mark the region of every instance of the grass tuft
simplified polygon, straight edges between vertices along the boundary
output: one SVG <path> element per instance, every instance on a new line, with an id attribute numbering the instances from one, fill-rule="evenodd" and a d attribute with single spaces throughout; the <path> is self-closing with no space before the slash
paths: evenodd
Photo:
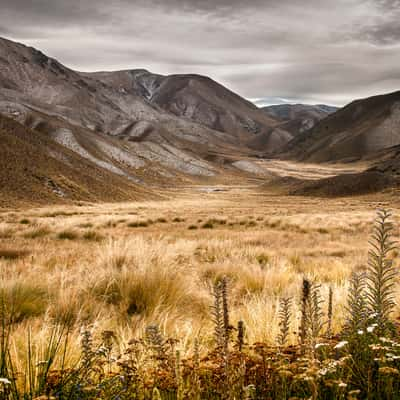
<path id="1" fill-rule="evenodd" d="M 79 236 L 77 232 L 70 230 L 65 230 L 60 232 L 56 235 L 57 239 L 62 240 L 75 240 L 79 238 Z"/>
<path id="2" fill-rule="evenodd" d="M 27 256 L 31 253 L 30 252 L 26 250 L 8 249 L 0 249 L 0 259 L 11 260 L 15 260 L 26 257 Z"/>

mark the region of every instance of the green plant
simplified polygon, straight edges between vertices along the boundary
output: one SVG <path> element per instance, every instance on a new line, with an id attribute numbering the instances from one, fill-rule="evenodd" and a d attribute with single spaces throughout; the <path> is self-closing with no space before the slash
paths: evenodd
<path id="1" fill-rule="evenodd" d="M 357 332 L 366 328 L 367 315 L 366 292 L 365 294 L 366 286 L 366 276 L 365 272 L 353 272 L 350 278 L 350 283 L 346 308 L 347 314 L 346 320 L 343 329 L 343 336 L 347 338 L 352 338 L 357 337 Z"/>
<path id="2" fill-rule="evenodd" d="M 367 304 L 369 315 L 370 323 L 375 323 L 377 326 L 377 334 L 384 335 L 393 332 L 394 327 L 390 320 L 390 316 L 395 306 L 394 297 L 394 291 L 395 281 L 398 274 L 393 262 L 389 257 L 389 253 L 396 248 L 392 238 L 392 233 L 393 227 L 390 221 L 391 213 L 385 210 L 380 210 L 378 214 L 370 243 L 371 247 L 369 254 L 369 266 L 366 277 L 367 287 Z"/>

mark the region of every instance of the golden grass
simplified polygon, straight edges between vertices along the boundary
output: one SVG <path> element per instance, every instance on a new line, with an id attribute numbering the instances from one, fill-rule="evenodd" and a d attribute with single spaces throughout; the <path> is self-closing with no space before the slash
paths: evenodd
<path id="1" fill-rule="evenodd" d="M 232 322 L 244 321 L 249 342 L 262 341 L 274 342 L 278 329 L 278 305 L 280 296 L 291 296 L 297 314 L 301 283 L 304 276 L 320 282 L 326 299 L 330 285 L 334 291 L 334 330 L 338 330 L 342 320 L 348 278 L 353 270 L 363 268 L 367 262 L 368 239 L 376 209 L 384 204 L 381 199 L 368 198 L 329 200 L 272 197 L 247 189 L 238 188 L 216 194 L 201 194 L 190 192 L 174 196 L 170 201 L 51 207 L 14 212 L 12 219 L 6 212 L 1 215 L 0 234 L 5 251 L 13 248 L 17 257 L 0 257 L 0 273 L 6 295 L 18 304 L 21 324 L 28 324 L 39 332 L 43 323 L 55 318 L 69 318 L 77 331 L 83 323 L 114 330 L 126 339 L 141 335 L 148 324 L 157 323 L 168 336 L 184 336 L 188 344 L 199 335 L 207 341 L 212 334 L 210 311 L 213 284 L 224 276 L 228 276 Z M 16 253 L 28 247 L 32 257 L 22 257 Z M 297 326 L 292 326 L 290 342 L 295 342 Z M 400 214 L 393 204 L 396 223 Z M 22 219 L 36 222 L 20 224 Z"/>

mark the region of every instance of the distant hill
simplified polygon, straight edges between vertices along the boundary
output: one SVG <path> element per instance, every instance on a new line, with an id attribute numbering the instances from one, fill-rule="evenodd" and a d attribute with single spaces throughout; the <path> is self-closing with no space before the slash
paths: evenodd
<path id="1" fill-rule="evenodd" d="M 262 107 L 262 110 L 270 116 L 283 122 L 301 118 L 313 118 L 317 120 L 323 119 L 328 115 L 337 111 L 340 108 L 336 107 L 322 104 L 317 105 L 297 104 L 280 104 L 270 106 Z"/>
<path id="2" fill-rule="evenodd" d="M 400 144 L 400 91 L 392 93 L 355 101 L 319 122 L 310 130 L 302 133 L 297 136 L 284 147 L 280 157 L 312 162 L 349 161 L 356 160 L 368 157 L 381 150 Z"/>
<path id="3" fill-rule="evenodd" d="M 329 115 L 337 111 L 339 108 L 327 105 L 284 104 L 279 105 L 274 105 L 261 108 L 269 116 L 281 122 L 278 128 L 291 133 L 293 138 L 299 134 L 307 131 L 314 127 L 319 121 L 325 118 Z"/>

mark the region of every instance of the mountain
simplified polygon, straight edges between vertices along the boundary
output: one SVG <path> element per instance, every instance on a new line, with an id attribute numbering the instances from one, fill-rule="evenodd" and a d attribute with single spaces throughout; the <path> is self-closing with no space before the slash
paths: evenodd
<path id="1" fill-rule="evenodd" d="M 302 133 L 314 127 L 318 121 L 319 121 L 338 110 L 338 108 L 336 107 L 321 104 L 317 105 L 293 104 L 282 104 L 278 105 L 274 105 L 261 108 L 264 112 L 272 118 L 280 121 L 279 127 L 285 131 L 290 132 L 294 138 L 298 133 Z"/>
<path id="2" fill-rule="evenodd" d="M 262 107 L 263 111 L 272 117 L 280 121 L 285 122 L 292 120 L 303 118 L 311 118 L 316 120 L 320 120 L 324 118 L 330 114 L 335 112 L 340 108 L 332 106 L 320 104 L 315 105 L 299 104 L 280 104 L 270 106 Z"/>
<path id="3" fill-rule="evenodd" d="M 43 133 L 31 130 L 11 119 L 0 115 L 0 138 L 1 142 L 0 173 L 0 206 L 25 204 L 58 202 L 69 200 L 104 201 L 133 200 L 156 197 L 151 191 L 147 190 L 122 176 L 116 176 L 113 171 L 108 170 L 57 143 Z"/>
<path id="4" fill-rule="evenodd" d="M 255 136 L 264 138 L 269 144 L 267 150 L 273 151 L 281 144 L 279 136 L 273 136 L 273 128 L 277 123 L 276 119 L 264 114 L 252 103 L 246 100 L 209 78 L 198 75 L 178 75 L 164 76 L 153 74 L 145 70 L 135 70 L 131 71 L 104 72 L 85 74 L 85 77 L 95 79 L 107 85 L 124 94 L 133 94 L 147 100 L 151 105 L 182 119 L 195 122 L 212 130 L 226 133 L 229 137 L 231 142 L 246 146 L 251 142 Z"/>
<path id="5" fill-rule="evenodd" d="M 30 129 L 43 135 L 89 162 L 118 177 L 140 185 L 160 185 L 192 181 L 198 179 L 218 179 L 221 175 L 239 172 L 232 164 L 243 156 L 273 152 L 282 147 L 291 137 L 288 133 L 274 130 L 279 121 L 270 117 L 249 102 L 209 78 L 196 75 L 182 75 L 162 76 L 143 70 L 85 73 L 72 70 L 34 48 L 0 38 L 0 113 L 13 119 Z"/>
<path id="6" fill-rule="evenodd" d="M 284 147 L 279 157 L 311 162 L 351 161 L 366 158 L 384 149 L 400 144 L 400 90 L 393 93 L 376 96 L 355 101 L 327 117 L 318 123 L 310 130 L 299 134 Z"/>
<path id="7" fill-rule="evenodd" d="M 288 194 L 297 195 L 327 196 L 329 197 L 361 195 L 380 192 L 389 190 L 391 192 L 395 191 L 397 196 L 400 188 L 400 146 L 395 146 L 377 153 L 374 158 L 370 161 L 370 167 L 361 172 L 349 174 L 342 174 L 327 178 L 314 181 L 304 181 L 291 182 L 291 187 Z"/>

